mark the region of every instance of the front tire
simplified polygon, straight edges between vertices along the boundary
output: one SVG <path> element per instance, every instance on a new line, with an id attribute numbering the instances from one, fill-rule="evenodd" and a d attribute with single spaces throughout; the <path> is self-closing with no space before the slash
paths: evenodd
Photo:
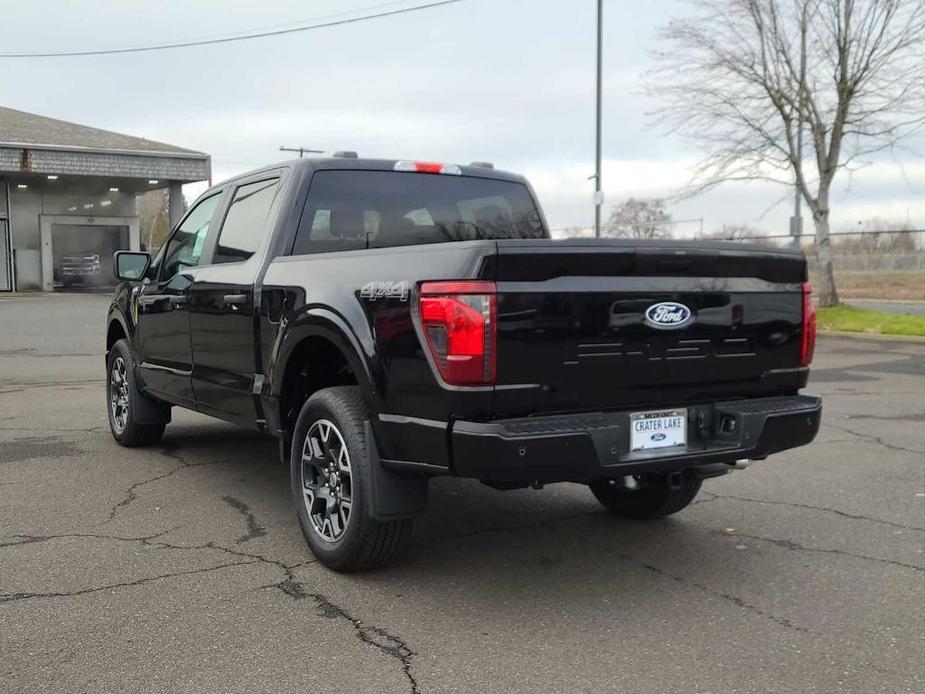
<path id="1" fill-rule="evenodd" d="M 113 437 L 121 445 L 128 447 L 146 446 L 158 443 L 163 435 L 169 414 L 163 414 L 163 421 L 149 422 L 141 422 L 138 415 L 142 411 L 152 411 L 158 409 L 169 409 L 141 393 L 137 386 L 130 349 L 125 339 L 120 339 L 114 344 L 109 353 L 107 361 L 107 406 L 109 423 Z"/>
<path id="2" fill-rule="evenodd" d="M 687 472 L 682 475 L 680 484 L 674 487 L 669 484 L 667 477 L 663 476 L 646 480 L 644 485 L 636 489 L 629 489 L 611 480 L 601 480 L 588 485 L 599 502 L 613 514 L 635 519 L 657 519 L 676 513 L 689 505 L 694 499 L 701 488 L 702 480 Z"/>
<path id="3" fill-rule="evenodd" d="M 303 406 L 295 427 L 291 451 L 291 476 L 293 495 L 301 528 L 307 544 L 319 561 L 334 570 L 342 572 L 362 571 L 384 565 L 396 555 L 410 534 L 412 520 L 381 522 L 370 519 L 367 499 L 371 474 L 366 437 L 366 414 L 359 388 L 351 385 L 321 389 L 311 396 Z"/>

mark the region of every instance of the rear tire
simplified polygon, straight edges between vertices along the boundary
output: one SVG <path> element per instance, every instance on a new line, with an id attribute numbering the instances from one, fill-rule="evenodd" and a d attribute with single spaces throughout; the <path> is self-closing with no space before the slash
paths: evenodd
<path id="1" fill-rule="evenodd" d="M 295 427 L 291 451 L 291 478 L 293 495 L 302 532 L 309 547 L 321 563 L 338 572 L 355 572 L 382 566 L 392 560 L 410 535 L 412 520 L 382 522 L 370 519 L 367 499 L 371 474 L 366 437 L 366 412 L 359 388 L 351 385 L 323 389 L 313 394 L 303 405 Z"/>
<path id="2" fill-rule="evenodd" d="M 169 408 L 145 395 L 138 389 L 134 372 L 134 364 L 128 343 L 125 339 L 120 339 L 114 344 L 109 353 L 107 361 L 107 407 L 109 423 L 113 437 L 121 445 L 128 447 L 148 446 L 158 443 L 162 437 L 169 417 Z M 152 412 L 163 410 L 163 421 L 141 422 L 138 417 L 140 411 Z"/>
<path id="3" fill-rule="evenodd" d="M 702 480 L 685 471 L 679 487 L 673 488 L 668 484 L 667 477 L 659 477 L 652 480 L 648 485 L 632 490 L 614 483 L 609 480 L 601 480 L 588 485 L 599 502 L 613 514 L 635 519 L 658 519 L 675 513 L 687 507 L 694 499 L 701 488 Z"/>

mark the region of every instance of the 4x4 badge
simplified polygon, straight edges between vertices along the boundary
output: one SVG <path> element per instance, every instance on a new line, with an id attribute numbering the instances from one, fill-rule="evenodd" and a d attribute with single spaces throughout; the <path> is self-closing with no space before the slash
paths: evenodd
<path id="1" fill-rule="evenodd" d="M 409 301 L 410 293 L 410 281 L 374 281 L 366 284 L 361 288 L 360 293 L 361 298 L 373 301 L 380 299 L 398 299 L 403 302 Z"/>

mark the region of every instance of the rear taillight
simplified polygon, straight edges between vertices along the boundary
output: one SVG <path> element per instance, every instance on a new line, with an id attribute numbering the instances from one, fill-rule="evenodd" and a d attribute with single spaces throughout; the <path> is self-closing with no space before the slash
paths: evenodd
<path id="1" fill-rule="evenodd" d="M 445 281 L 441 282 L 423 282 L 420 288 L 419 303 L 420 318 L 425 339 L 440 375 L 447 384 L 462 386 L 490 385 L 494 383 L 496 366 L 496 289 L 493 281 Z"/>
<path id="2" fill-rule="evenodd" d="M 812 287 L 808 282 L 802 284 L 802 321 L 801 340 L 800 365 L 804 367 L 809 366 L 813 358 L 816 339 L 816 312 L 812 300 Z"/>

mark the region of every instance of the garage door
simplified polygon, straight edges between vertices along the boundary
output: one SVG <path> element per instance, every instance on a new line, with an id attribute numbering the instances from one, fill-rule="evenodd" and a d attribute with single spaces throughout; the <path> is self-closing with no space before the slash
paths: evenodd
<path id="1" fill-rule="evenodd" d="M 56 290 L 104 290 L 114 287 L 117 282 L 112 271 L 112 258 L 115 251 L 129 248 L 129 231 L 127 226 L 115 226 L 60 224 L 52 224 L 52 237 L 53 281 Z"/>

